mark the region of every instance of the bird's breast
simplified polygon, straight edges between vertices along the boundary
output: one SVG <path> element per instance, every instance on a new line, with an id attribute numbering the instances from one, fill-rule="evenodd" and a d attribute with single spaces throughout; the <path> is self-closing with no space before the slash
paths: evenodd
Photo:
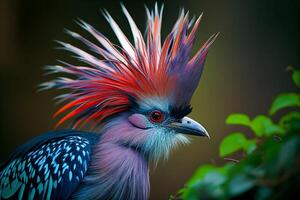
<path id="1" fill-rule="evenodd" d="M 120 199 L 143 200 L 148 199 L 149 193 L 149 177 L 148 164 L 147 162 L 140 153 L 132 148 L 109 142 L 100 142 L 94 146 L 89 170 L 81 188 L 76 195 L 78 198 L 83 197 L 86 199 Z"/>

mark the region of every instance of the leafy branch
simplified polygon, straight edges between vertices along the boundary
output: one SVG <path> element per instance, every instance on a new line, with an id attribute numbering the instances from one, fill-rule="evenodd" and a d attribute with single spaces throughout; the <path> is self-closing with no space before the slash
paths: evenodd
<path id="1" fill-rule="evenodd" d="M 259 115 L 251 119 L 248 115 L 241 113 L 235 113 L 228 116 L 226 120 L 226 124 L 230 125 L 247 127 L 253 133 L 251 137 L 247 137 L 245 133 L 238 131 L 228 134 L 222 141 L 219 148 L 219 155 L 227 161 L 223 166 L 217 166 L 209 164 L 199 167 L 194 174 L 186 184 L 175 196 L 171 196 L 170 199 L 186 199 L 190 200 L 207 199 L 257 199 L 261 200 L 268 199 L 280 199 L 290 195 L 291 192 L 296 193 L 300 190 L 300 185 L 300 112 L 298 111 L 300 106 L 300 94 L 296 92 L 286 92 L 278 95 L 271 104 L 268 115 Z M 296 87 L 300 88 L 300 71 L 289 67 L 292 72 L 292 79 Z M 228 157 L 239 152 L 244 155 L 240 160 Z M 275 115 L 279 115 L 280 119 L 276 122 L 271 118 Z"/>

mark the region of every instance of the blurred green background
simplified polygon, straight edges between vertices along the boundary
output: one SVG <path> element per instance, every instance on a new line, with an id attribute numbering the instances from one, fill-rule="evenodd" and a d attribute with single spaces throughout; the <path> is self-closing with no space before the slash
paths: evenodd
<path id="1" fill-rule="evenodd" d="M 300 66 L 300 2 L 296 0 L 262 0 L 242 1 L 238 0 L 228 1 L 206 0 L 170 0 L 164 2 L 165 6 L 163 22 L 163 37 L 170 31 L 178 15 L 179 9 L 184 7 L 192 15 L 198 15 L 204 11 L 203 21 L 198 33 L 197 48 L 213 33 L 220 31 L 220 35 L 210 51 L 201 81 L 192 101 L 193 109 L 191 116 L 202 123 L 209 131 L 212 139 L 192 138 L 191 145 L 182 147 L 174 152 L 169 161 L 160 164 L 156 170 L 151 172 L 151 199 L 165 199 L 182 187 L 198 166 L 205 163 L 220 163 L 225 162 L 218 158 L 218 146 L 221 140 L 232 129 L 224 124 L 224 120 L 229 113 L 236 112 L 244 112 L 252 116 L 261 113 L 267 113 L 267 109 L 275 95 L 280 92 L 291 90 L 293 86 L 285 69 L 287 65 Z M 53 129 L 56 120 L 52 119 L 52 115 L 58 107 L 54 103 L 53 98 L 58 92 L 36 92 L 36 85 L 50 78 L 43 76 L 42 66 L 49 64 L 57 64 L 56 59 L 72 61 L 68 53 L 53 48 L 57 46 L 53 40 L 55 39 L 77 44 L 79 43 L 65 34 L 62 28 L 67 28 L 80 33 L 84 32 L 74 23 L 74 19 L 80 18 L 91 24 L 114 41 L 117 42 L 109 26 L 99 12 L 99 8 L 106 8 L 120 25 L 129 34 L 128 26 L 124 17 L 121 12 L 119 1 L 83 0 L 0 0 L 0 154 L 0 161 L 6 158 L 13 149 L 27 140 L 39 134 Z M 134 1 L 122 0 L 136 21 L 137 25 L 144 31 L 146 18 L 144 6 L 153 7 L 155 1 Z"/>

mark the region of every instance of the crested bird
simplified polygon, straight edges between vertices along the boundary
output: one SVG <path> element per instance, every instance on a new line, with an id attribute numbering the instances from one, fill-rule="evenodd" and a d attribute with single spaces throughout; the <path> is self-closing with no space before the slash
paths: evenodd
<path id="1" fill-rule="evenodd" d="M 202 14 L 195 20 L 190 20 L 188 12 L 182 11 L 171 31 L 162 42 L 161 37 L 161 30 L 163 7 L 158 8 L 157 3 L 152 11 L 146 8 L 147 20 L 145 37 L 141 32 L 125 7 L 121 5 L 124 14 L 129 24 L 133 38 L 131 42 L 108 12 L 104 9 L 103 14 L 118 39 L 120 46 L 115 45 L 106 37 L 89 24 L 80 19 L 76 22 L 88 33 L 96 39 L 94 43 L 77 33 L 66 29 L 66 33 L 84 43 L 90 50 L 85 51 L 68 43 L 60 42 L 61 48 L 70 52 L 79 60 L 81 64 L 72 64 L 60 61 L 58 65 L 46 66 L 47 73 L 57 73 L 66 75 L 41 84 L 41 89 L 62 89 L 67 92 L 57 97 L 64 104 L 53 116 L 62 116 L 56 126 L 69 122 L 71 129 L 57 130 L 41 135 L 18 147 L 0 167 L 0 199 L 54 199 L 145 200 L 149 198 L 150 185 L 149 180 L 149 169 L 152 164 L 156 165 L 158 161 L 168 158 L 170 151 L 180 144 L 189 143 L 188 135 L 204 136 L 209 137 L 208 133 L 202 125 L 187 116 L 192 110 L 190 102 L 201 76 L 208 51 L 218 34 L 213 34 L 195 54 L 191 55 L 192 48 L 201 19 Z M 91 126 L 93 131 L 83 131 L 82 127 Z"/>

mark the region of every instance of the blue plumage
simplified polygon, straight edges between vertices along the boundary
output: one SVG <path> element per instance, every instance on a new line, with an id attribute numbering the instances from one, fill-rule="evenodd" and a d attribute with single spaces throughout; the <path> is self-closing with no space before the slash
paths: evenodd
<path id="1" fill-rule="evenodd" d="M 0 199 L 17 199 L 68 199 L 76 189 L 84 177 L 87 171 L 91 152 L 91 145 L 97 140 L 97 136 L 92 134 L 85 134 L 73 131 L 66 131 L 61 133 L 55 132 L 47 134 L 48 138 L 46 140 L 36 139 L 32 141 L 20 148 L 19 155 L 16 155 L 2 171 L 0 175 Z M 54 137 L 48 137 L 51 135 Z"/>

